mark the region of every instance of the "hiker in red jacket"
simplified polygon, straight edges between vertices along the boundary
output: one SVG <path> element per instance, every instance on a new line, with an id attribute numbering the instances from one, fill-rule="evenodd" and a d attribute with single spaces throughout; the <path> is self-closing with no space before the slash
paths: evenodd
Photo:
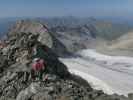
<path id="1" fill-rule="evenodd" d="M 43 59 L 37 58 L 36 57 L 33 61 L 32 66 L 32 78 L 34 78 L 35 80 L 36 74 L 38 76 L 40 80 L 42 80 L 42 76 L 45 69 L 46 65 Z"/>

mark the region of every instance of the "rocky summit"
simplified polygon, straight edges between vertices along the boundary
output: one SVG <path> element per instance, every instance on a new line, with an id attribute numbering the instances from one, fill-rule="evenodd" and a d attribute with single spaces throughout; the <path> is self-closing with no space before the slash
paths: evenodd
<path id="1" fill-rule="evenodd" d="M 63 56 L 69 54 L 69 53 L 66 48 L 57 38 L 58 37 L 56 37 L 52 34 L 51 33 L 47 27 L 45 27 L 47 26 L 39 22 L 32 20 L 19 20 L 21 21 L 17 21 L 16 24 L 11 27 L 9 32 L 8 34 L 9 36 L 21 33 L 23 32 L 29 34 L 27 33 L 31 33 L 35 35 L 39 35 L 38 37 L 38 41 L 43 44 L 47 46 L 52 49 L 54 50 L 52 51 L 56 53 L 60 56 Z"/>
<path id="2" fill-rule="evenodd" d="M 53 50 L 51 46 L 52 46 L 52 42 L 47 43 L 47 38 L 43 38 L 44 40 L 45 41 L 40 41 L 41 35 L 43 34 L 49 37 L 49 33 L 45 32 L 41 34 L 34 34 L 38 32 L 33 28 L 34 31 L 29 31 L 31 30 L 30 25 L 28 25 L 23 27 L 23 30 L 18 31 L 20 30 L 12 31 L 12 32 L 8 34 L 7 38 L 4 42 L 5 45 L 0 48 L 0 100 L 133 100 L 133 95 L 131 94 L 127 97 L 116 95 L 108 95 L 106 94 L 102 91 L 95 90 L 90 87 L 90 86 L 86 81 L 79 77 L 71 74 L 63 63 L 58 60 L 58 56 Z M 40 49 L 38 56 L 40 58 L 44 60 L 45 61 L 46 67 L 42 74 L 42 79 L 41 79 L 37 76 L 33 79 L 31 71 L 34 55 L 33 48 L 36 44 L 37 49 Z M 20 22 L 19 24 L 17 29 L 19 29 L 19 25 L 21 25 L 20 23 L 24 22 Z M 22 31 L 24 30 L 30 30 L 28 31 Z M 34 26 L 34 22 L 32 25 Z"/>

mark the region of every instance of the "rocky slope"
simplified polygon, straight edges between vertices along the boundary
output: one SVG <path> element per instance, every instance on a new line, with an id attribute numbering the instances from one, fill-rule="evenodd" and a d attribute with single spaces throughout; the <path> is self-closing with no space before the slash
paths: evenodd
<path id="1" fill-rule="evenodd" d="M 85 25 L 84 26 L 70 27 L 55 27 L 50 29 L 54 36 L 63 43 L 69 52 L 73 52 L 73 53 L 80 50 L 92 47 L 94 47 L 96 43 L 96 31 L 94 27 L 93 26 L 89 26 Z"/>
<path id="2" fill-rule="evenodd" d="M 10 33 L 7 40 L 6 41 L 7 46 L 1 49 L 0 50 L 0 80 L 0 100 L 132 100 L 133 96 L 130 94 L 128 98 L 123 96 L 115 95 L 108 95 L 104 93 L 101 91 L 93 90 L 84 80 L 77 76 L 72 75 L 68 72 L 67 68 L 64 64 L 60 62 L 55 54 L 52 49 L 49 48 L 47 43 L 46 41 L 47 46 L 39 41 L 39 36 L 35 34 L 29 33 L 19 32 L 18 34 Z M 44 79 L 40 80 L 37 78 L 33 80 L 31 77 L 31 73 L 30 73 L 32 61 L 33 59 L 32 46 L 36 44 L 39 47 L 45 50 L 45 53 L 41 53 L 43 54 L 39 56 L 45 60 L 47 65 L 45 70 L 43 74 L 43 78 Z"/>
<path id="3" fill-rule="evenodd" d="M 56 98 L 58 97 L 64 84 L 64 86 L 68 86 L 68 84 L 76 84 L 74 85 L 75 87 L 77 83 L 72 80 L 74 80 L 78 82 L 80 81 L 76 80 L 81 78 L 74 78 L 74 76 L 70 75 L 70 74 L 67 70 L 66 66 L 59 61 L 57 57 L 52 51 L 52 50 L 38 41 L 37 35 L 24 33 L 20 33 L 18 34 L 12 34 L 12 36 L 10 36 L 6 42 L 7 42 L 7 46 L 4 48 L 0 50 L 1 52 L 0 61 L 1 59 L 0 70 L 0 100 L 9 100 L 13 99 L 22 100 L 30 100 L 28 99 L 32 98 L 32 100 L 38 100 L 38 99 L 34 99 L 34 96 L 32 95 L 36 95 L 35 98 L 37 98 L 40 93 L 46 93 L 46 95 L 42 95 L 43 97 L 39 100 L 44 100 L 42 99 L 46 98 L 48 99 L 45 100 L 51 100 L 47 98 L 47 94 L 47 93 L 51 93 L 48 95 L 52 97 L 49 98 Z M 31 71 L 32 55 L 33 55 L 31 51 L 33 43 L 34 44 L 38 44 L 42 49 L 46 50 L 47 53 L 42 54 L 40 58 L 45 59 L 47 65 L 46 72 L 44 72 L 43 76 L 46 76 L 47 74 L 47 81 L 43 80 L 34 80 L 34 82 L 31 78 L 30 69 Z M 57 89 L 58 87 L 60 92 L 57 91 L 58 90 Z M 59 94 L 56 94 L 56 92 L 58 92 Z M 64 92 L 67 91 L 67 90 L 64 90 Z M 66 87 L 66 89 L 69 88 L 67 87 Z M 54 83 L 57 82 L 57 84 Z M 62 85 L 62 86 L 59 85 L 63 84 Z M 49 95 L 51 94 L 53 94 L 53 95 Z M 38 97 L 41 98 L 41 97 L 42 96 Z M 28 95 L 27 93 L 28 91 Z"/>
<path id="4" fill-rule="evenodd" d="M 43 44 L 47 45 L 48 47 L 54 49 L 52 50 L 60 56 L 64 56 L 65 54 L 69 54 L 67 51 L 67 50 L 63 44 L 55 37 L 51 34 L 46 26 L 36 21 L 30 20 L 19 20 L 21 21 L 17 21 L 15 25 L 10 29 L 8 36 L 9 36 L 21 33 L 23 32 L 28 34 L 29 33 L 36 34 L 34 35 L 39 35 L 38 40 L 40 42 Z"/>
<path id="5" fill-rule="evenodd" d="M 116 56 L 114 55 L 123 56 L 133 56 L 133 45 L 132 47 L 133 41 L 133 32 L 131 31 L 123 35 L 118 38 L 108 42 L 109 43 L 106 42 L 104 47 L 103 48 L 99 48 L 99 50 L 98 51 L 105 54 L 113 55 Z"/>
<path id="6" fill-rule="evenodd" d="M 133 37 L 133 32 L 130 32 L 126 34 L 121 36 L 121 37 L 114 41 L 113 41 L 111 46 L 110 47 L 110 48 L 115 49 L 128 50 L 133 50 L 133 45 L 132 47 L 133 39 L 132 41 Z M 115 41 L 115 45 L 114 43 Z"/>

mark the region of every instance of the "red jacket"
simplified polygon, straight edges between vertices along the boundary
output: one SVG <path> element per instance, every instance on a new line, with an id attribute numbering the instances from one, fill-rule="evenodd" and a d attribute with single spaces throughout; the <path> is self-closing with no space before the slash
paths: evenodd
<path id="1" fill-rule="evenodd" d="M 35 71 L 40 71 L 45 69 L 45 63 L 43 59 L 41 59 L 37 61 L 32 64 L 32 69 Z"/>

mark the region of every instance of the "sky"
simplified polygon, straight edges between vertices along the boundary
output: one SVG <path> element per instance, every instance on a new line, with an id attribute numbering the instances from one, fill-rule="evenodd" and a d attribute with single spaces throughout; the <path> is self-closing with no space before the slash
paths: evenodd
<path id="1" fill-rule="evenodd" d="M 0 0 L 0 17 L 35 17 L 54 16 L 79 16 L 84 17 L 93 16 L 97 17 L 98 16 L 121 17 L 132 18 L 133 16 L 133 0 Z"/>

